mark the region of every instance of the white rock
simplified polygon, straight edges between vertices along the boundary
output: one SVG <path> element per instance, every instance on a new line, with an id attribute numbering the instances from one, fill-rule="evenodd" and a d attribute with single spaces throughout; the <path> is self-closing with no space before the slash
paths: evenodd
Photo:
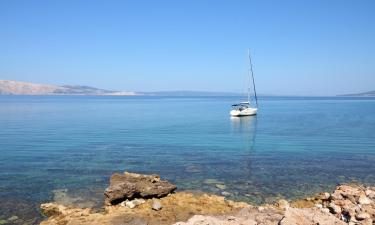
<path id="1" fill-rule="evenodd" d="M 330 213 L 330 210 L 327 208 L 322 208 L 321 211 L 325 213 Z"/>
<path id="2" fill-rule="evenodd" d="M 222 194 L 220 195 L 226 196 L 230 196 L 231 194 L 231 193 L 224 191 L 220 193 Z"/>
<path id="3" fill-rule="evenodd" d="M 288 201 L 284 200 L 285 199 L 281 199 L 276 203 L 278 208 L 283 209 L 285 209 L 289 207 L 289 205 Z"/>
<path id="4" fill-rule="evenodd" d="M 216 184 L 215 187 L 221 190 L 222 190 L 226 189 L 226 185 L 222 184 Z"/>
<path id="5" fill-rule="evenodd" d="M 162 209 L 162 205 L 160 201 L 156 199 L 154 199 L 152 205 L 152 209 L 156 211 L 158 211 Z"/>
<path id="6" fill-rule="evenodd" d="M 132 201 L 126 201 L 125 204 L 125 206 L 131 209 L 136 207 L 136 204 Z"/>

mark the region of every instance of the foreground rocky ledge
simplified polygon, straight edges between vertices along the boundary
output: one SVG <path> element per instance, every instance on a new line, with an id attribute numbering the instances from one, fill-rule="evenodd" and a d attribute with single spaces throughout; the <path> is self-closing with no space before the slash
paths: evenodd
<path id="1" fill-rule="evenodd" d="M 130 173 L 112 175 L 110 187 L 105 192 L 106 200 L 105 211 L 100 213 L 96 212 L 89 208 L 80 208 L 65 206 L 54 203 L 41 204 L 42 212 L 49 218 L 40 224 L 45 225 L 77 225 L 100 224 L 106 225 L 147 224 L 208 225 L 210 224 L 217 225 L 263 224 L 268 225 L 303 225 L 318 224 L 323 225 L 340 224 L 355 224 L 372 225 L 375 218 L 375 188 L 353 184 L 338 186 L 333 193 L 320 193 L 314 197 L 290 202 L 280 200 L 272 205 L 253 206 L 246 203 L 229 201 L 220 196 L 198 193 L 179 192 L 173 193 L 176 187 L 167 181 L 163 181 L 156 175 L 142 175 Z"/>

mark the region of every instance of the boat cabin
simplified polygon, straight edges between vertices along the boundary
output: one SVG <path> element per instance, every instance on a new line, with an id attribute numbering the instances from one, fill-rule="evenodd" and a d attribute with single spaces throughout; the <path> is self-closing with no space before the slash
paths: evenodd
<path id="1" fill-rule="evenodd" d="M 237 104 L 233 104 L 232 107 L 232 109 L 241 111 L 243 110 L 251 107 L 249 102 L 244 102 Z"/>

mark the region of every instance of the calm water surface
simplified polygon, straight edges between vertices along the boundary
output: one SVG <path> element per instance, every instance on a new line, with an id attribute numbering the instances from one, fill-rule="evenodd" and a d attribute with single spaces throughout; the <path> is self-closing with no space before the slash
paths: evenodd
<path id="1" fill-rule="evenodd" d="M 95 97 L 62 96 L 0 96 L 0 202 L 0 220 L 16 215 L 17 219 L 13 223 L 35 223 L 40 219 L 37 204 L 54 200 L 66 203 L 101 205 L 103 189 L 108 185 L 109 176 L 114 172 L 130 171 L 144 173 L 157 173 L 175 183 L 180 190 L 201 190 L 219 194 L 226 194 L 230 198 L 256 203 L 271 202 L 278 198 L 298 198 L 319 191 L 328 190 L 339 183 L 354 181 L 375 184 L 375 98 L 287 98 L 267 97 L 261 98 L 259 114 L 255 117 L 233 118 L 228 117 L 229 106 L 240 99 L 236 97 Z M 218 183 L 226 185 L 224 190 L 215 187 Z"/>

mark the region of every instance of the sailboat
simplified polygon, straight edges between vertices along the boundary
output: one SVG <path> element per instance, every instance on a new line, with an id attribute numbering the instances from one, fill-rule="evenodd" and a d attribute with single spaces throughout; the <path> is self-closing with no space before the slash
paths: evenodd
<path id="1" fill-rule="evenodd" d="M 247 91 L 247 101 L 232 105 L 232 110 L 230 111 L 230 115 L 238 117 L 243 116 L 253 116 L 257 114 L 258 108 L 258 104 L 254 77 L 252 63 L 250 53 L 250 49 L 248 49 L 249 67 L 248 71 L 249 81 Z M 253 86 L 252 84 L 253 87 L 255 98 L 256 107 L 252 107 L 251 103 L 250 102 L 250 89 L 251 91 L 250 84 L 250 75 L 251 75 Z"/>

